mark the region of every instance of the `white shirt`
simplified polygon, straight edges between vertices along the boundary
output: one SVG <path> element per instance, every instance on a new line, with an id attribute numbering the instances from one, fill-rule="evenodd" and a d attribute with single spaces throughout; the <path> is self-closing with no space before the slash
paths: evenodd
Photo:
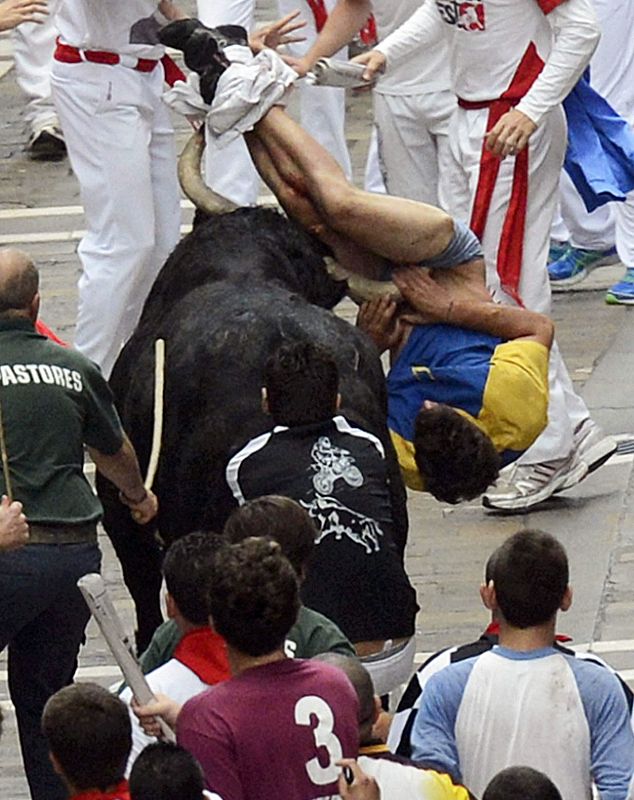
<path id="1" fill-rule="evenodd" d="M 142 43 L 131 43 L 131 30 L 136 23 L 153 15 L 158 10 L 159 0 L 62 0 L 56 16 L 56 23 L 62 42 L 82 49 L 106 51 L 143 58 L 158 59 L 164 55 L 164 48 L 161 44 Z"/>
<path id="2" fill-rule="evenodd" d="M 425 49 L 416 48 L 403 60 L 378 81 L 375 91 L 380 94 L 389 95 L 413 95 L 450 89 L 449 59 L 447 46 L 444 39 L 440 39 Z M 383 40 L 391 33 L 399 28 L 420 6 L 420 0 L 373 0 L 372 5 L 378 32 L 379 40 Z"/>
<path id="3" fill-rule="evenodd" d="M 634 0 L 593 0 L 601 24 L 602 38 L 591 62 L 591 86 L 607 99 L 617 112 L 634 125 Z"/>
<path id="4" fill-rule="evenodd" d="M 444 36 L 449 45 L 452 86 L 458 97 L 472 102 L 487 101 L 499 98 L 511 84 L 520 62 L 530 44 L 534 45 L 545 66 L 517 108 L 538 124 L 543 116 L 563 100 L 579 78 L 597 45 L 600 35 L 598 22 L 590 0 L 565 0 L 548 14 L 543 13 L 538 0 L 471 0 L 467 3 L 456 0 L 427 0 L 409 20 L 376 48 L 386 56 L 388 70 L 405 58 L 417 47 L 424 48 Z"/>
<path id="5" fill-rule="evenodd" d="M 145 676 L 153 694 L 161 693 L 166 695 L 181 705 L 192 697 L 209 688 L 194 672 L 178 660 L 173 658 Z M 143 730 L 138 719 L 131 708 L 132 692 L 130 688 L 126 688 L 120 695 L 120 699 L 128 706 L 132 727 L 132 747 L 128 761 L 126 772 L 126 777 L 128 777 L 134 762 L 142 750 L 148 745 L 156 741 L 154 737 L 148 736 Z"/>

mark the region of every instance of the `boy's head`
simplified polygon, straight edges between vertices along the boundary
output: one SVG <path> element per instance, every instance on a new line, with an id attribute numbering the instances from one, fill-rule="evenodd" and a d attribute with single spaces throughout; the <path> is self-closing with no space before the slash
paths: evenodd
<path id="1" fill-rule="evenodd" d="M 524 629 L 545 624 L 554 618 L 558 610 L 567 610 L 571 603 L 571 593 L 568 583 L 569 575 L 567 555 L 562 545 L 550 534 L 536 530 L 526 530 L 517 533 L 507 539 L 489 558 L 485 572 L 486 583 L 481 590 L 484 603 L 488 608 L 499 613 L 508 624 L 514 627 Z"/>
<path id="2" fill-rule="evenodd" d="M 310 342 L 305 341 L 284 344 L 268 359 L 264 371 L 263 404 L 265 411 L 271 414 L 276 424 L 290 427 L 326 421 L 335 415 L 339 404 L 338 386 L 339 380 L 337 365 L 329 351 Z"/>
<path id="3" fill-rule="evenodd" d="M 129 779 L 129 783 L 131 800 L 202 800 L 204 785 L 203 773 L 198 763 L 190 753 L 176 744 L 165 742 L 157 742 L 147 746 L 140 754 L 134 763 Z"/>
<path id="4" fill-rule="evenodd" d="M 221 547 L 225 546 L 224 539 L 214 533 L 196 532 L 187 535 L 173 542 L 166 553 L 162 567 L 168 593 L 176 607 L 175 610 L 168 601 L 170 616 L 174 616 L 174 612 L 178 611 L 185 620 L 195 626 L 205 626 L 208 621 L 208 616 L 206 590 L 215 557 Z"/>
<path id="5" fill-rule="evenodd" d="M 413 442 L 417 467 L 425 483 L 425 487 L 436 499 L 453 504 L 478 497 L 497 479 L 500 467 L 500 458 L 490 438 L 472 421 L 452 408 L 442 404 L 432 404 L 423 406 L 416 417 Z"/>
<path id="6" fill-rule="evenodd" d="M 131 725 L 127 707 L 120 699 L 96 683 L 72 684 L 60 690 L 48 700 L 42 715 L 42 730 L 47 739 L 53 765 L 74 793 L 95 789 L 104 791 L 118 784 L 123 778 L 131 746 Z"/>
<path id="7" fill-rule="evenodd" d="M 224 535 L 229 542 L 236 543 L 252 537 L 264 537 L 278 543 L 284 556 L 290 561 L 291 565 L 300 579 L 304 576 L 309 561 L 314 550 L 317 531 L 308 513 L 295 501 L 287 497 L 268 495 L 249 501 L 231 513 L 224 528 Z"/>
<path id="8" fill-rule="evenodd" d="M 526 800 L 562 800 L 561 795 L 554 783 L 544 774 L 532 768 L 523 766 L 514 766 L 503 770 L 491 779 L 483 794 L 482 800 Z"/>
<path id="9" fill-rule="evenodd" d="M 357 695 L 359 705 L 358 720 L 360 745 L 370 744 L 373 739 L 373 727 L 381 712 L 381 700 L 375 693 L 371 675 L 365 667 L 357 658 L 333 652 L 327 652 L 316 656 L 314 660 L 329 664 L 342 670 L 352 685 Z"/>
<path id="10" fill-rule="evenodd" d="M 289 561 L 284 557 L 278 544 L 261 538 L 253 538 L 225 548 L 219 552 L 215 562 L 214 577 L 208 588 L 208 608 L 214 628 L 225 640 L 228 646 L 248 656 L 257 657 L 270 654 L 281 648 L 287 635 L 297 618 L 299 607 L 298 584 L 297 577 Z"/>

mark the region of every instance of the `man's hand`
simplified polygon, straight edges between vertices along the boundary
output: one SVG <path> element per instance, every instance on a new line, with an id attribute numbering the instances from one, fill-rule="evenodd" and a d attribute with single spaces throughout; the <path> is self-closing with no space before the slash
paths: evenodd
<path id="1" fill-rule="evenodd" d="M 397 344 L 402 333 L 396 314 L 397 305 L 392 299 L 381 297 L 362 304 L 359 310 L 356 324 L 362 330 L 373 340 L 380 353 L 392 348 Z"/>
<path id="2" fill-rule="evenodd" d="M 344 769 L 339 777 L 338 784 L 339 794 L 343 800 L 380 800 L 381 796 L 380 789 L 375 779 L 369 776 L 363 772 L 354 759 L 342 759 L 336 763 Z M 349 777 L 353 779 L 349 783 Z"/>
<path id="3" fill-rule="evenodd" d="M 502 115 L 493 128 L 485 136 L 486 149 L 503 158 L 509 155 L 514 155 L 520 152 L 526 147 L 531 136 L 538 126 L 526 115 L 515 109 L 511 110 Z"/>
<path id="4" fill-rule="evenodd" d="M 393 272 L 393 280 L 404 298 L 414 310 L 438 322 L 448 322 L 453 301 L 451 294 L 434 280 L 427 269 L 419 267 L 406 267 L 398 269 Z"/>
<path id="5" fill-rule="evenodd" d="M 352 59 L 352 62 L 362 64 L 366 67 L 362 77 L 371 84 L 374 84 L 380 75 L 385 71 L 387 62 L 386 57 L 380 52 L 376 50 L 372 50 L 361 54 Z"/>
<path id="6" fill-rule="evenodd" d="M 174 730 L 176 726 L 176 721 L 181 709 L 181 705 L 167 696 L 162 694 L 157 694 L 155 701 L 142 706 L 138 704 L 134 697 L 131 702 L 131 708 L 139 720 L 139 723 L 147 735 L 161 738 L 162 731 L 158 717 L 160 717 Z"/>
<path id="7" fill-rule="evenodd" d="M 306 37 L 295 35 L 297 31 L 302 29 L 307 25 L 304 20 L 298 19 L 300 12 L 295 11 L 270 24 L 261 27 L 249 35 L 249 44 L 253 52 L 257 53 L 266 48 L 272 49 L 276 50 L 279 46 L 305 41 Z"/>
<path id="8" fill-rule="evenodd" d="M 144 495 L 137 500 L 131 498 L 120 492 L 119 497 L 122 502 L 130 508 L 132 517 L 137 524 L 144 525 L 151 521 L 156 515 L 158 511 L 158 501 L 156 495 L 150 490 L 145 490 Z"/>
<path id="9" fill-rule="evenodd" d="M 47 15 L 48 13 L 46 0 L 4 0 L 0 5 L 0 31 L 9 30 L 25 22 L 35 22 L 40 24 L 44 21 L 42 17 Z"/>
<path id="10" fill-rule="evenodd" d="M 22 503 L 16 501 L 10 502 L 8 497 L 3 495 L 0 505 L 0 551 L 11 550 L 20 548 L 28 541 L 29 535 L 29 530 L 25 515 L 22 512 L 23 508 Z"/>

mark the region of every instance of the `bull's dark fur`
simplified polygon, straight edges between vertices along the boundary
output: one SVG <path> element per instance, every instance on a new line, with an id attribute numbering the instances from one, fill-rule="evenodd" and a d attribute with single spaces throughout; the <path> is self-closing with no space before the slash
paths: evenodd
<path id="1" fill-rule="evenodd" d="M 161 501 L 157 527 L 167 542 L 197 528 L 220 531 L 235 502 L 225 482 L 224 469 L 228 456 L 250 438 L 271 427 L 271 419 L 260 411 L 261 374 L 266 359 L 282 341 L 309 339 L 333 350 L 341 375 L 342 413 L 380 436 L 389 455 L 399 544 L 404 545 L 407 526 L 404 490 L 386 428 L 386 398 L 382 369 L 374 347 L 362 333 L 328 311 L 342 296 L 344 287 L 326 274 L 321 246 L 277 212 L 255 207 L 208 219 L 180 242 L 162 269 L 145 306 L 139 326 L 118 359 L 110 381 L 124 425 L 137 449 L 143 472 L 149 459 L 153 419 L 154 341 L 161 336 L 166 342 L 166 359 L 163 446 L 154 487 Z M 148 597 L 148 573 L 138 585 L 141 565 L 148 556 L 149 537 L 141 538 L 125 507 L 119 503 L 112 486 L 99 480 L 99 491 L 105 506 L 105 524 L 123 563 L 126 580 L 136 598 L 139 616 L 150 614 L 155 622 L 157 610 Z M 139 619 L 141 629 L 154 625 Z"/>

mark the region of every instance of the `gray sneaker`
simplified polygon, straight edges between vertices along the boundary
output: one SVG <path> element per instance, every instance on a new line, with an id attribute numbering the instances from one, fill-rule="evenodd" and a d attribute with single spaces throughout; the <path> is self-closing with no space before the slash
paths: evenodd
<path id="1" fill-rule="evenodd" d="M 66 147 L 63 134 L 58 125 L 52 124 L 33 132 L 27 145 L 27 151 L 31 160 L 42 161 L 58 161 L 63 159 L 66 155 Z"/>
<path id="2" fill-rule="evenodd" d="M 574 434 L 574 447 L 578 455 L 588 466 L 588 473 L 592 473 L 606 462 L 610 457 L 616 453 L 618 445 L 616 440 L 610 436 L 605 436 L 601 428 L 589 417 L 577 425 Z"/>
<path id="3" fill-rule="evenodd" d="M 589 470 L 587 463 L 580 458 L 575 448 L 570 455 L 564 458 L 530 465 L 514 464 L 506 474 L 502 474 L 494 486 L 482 498 L 484 508 L 511 511 L 525 511 L 541 503 L 556 493 L 575 485 L 585 478 Z"/>

